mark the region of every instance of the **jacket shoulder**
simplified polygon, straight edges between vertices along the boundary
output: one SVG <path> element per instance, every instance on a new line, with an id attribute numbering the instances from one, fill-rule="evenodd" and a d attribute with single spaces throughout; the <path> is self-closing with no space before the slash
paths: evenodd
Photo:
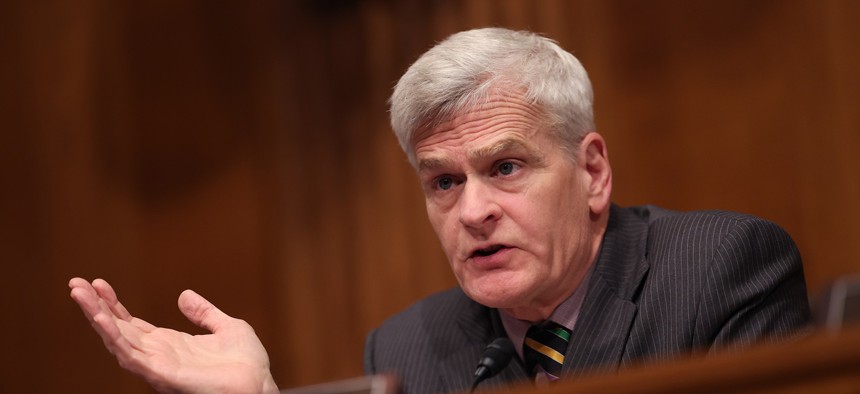
<path id="1" fill-rule="evenodd" d="M 629 212 L 641 219 L 647 221 L 649 247 L 667 243 L 684 250 L 709 250 L 713 247 L 723 246 L 743 248 L 751 245 L 725 245 L 723 242 L 741 239 L 775 241 L 782 247 L 792 250 L 796 249 L 795 245 L 789 234 L 776 223 L 753 215 L 729 211 L 717 210 L 707 210 L 683 212 L 669 210 L 650 205 L 627 208 Z"/>
<path id="2" fill-rule="evenodd" d="M 660 321 L 668 327 L 658 333 L 650 332 L 642 336 L 643 348 L 659 348 L 658 343 L 664 343 L 666 349 L 682 349 L 689 346 L 712 349 L 746 345 L 769 338 L 792 336 L 807 323 L 809 314 L 801 258 L 794 242 L 785 230 L 771 221 L 747 214 L 725 211 L 676 212 L 654 207 L 637 207 L 631 211 L 648 222 L 646 255 L 650 266 L 649 278 L 644 285 L 640 307 L 640 314 Z M 692 338 L 692 344 L 679 343 L 680 338 Z M 665 315 L 665 311 L 674 311 L 672 316 Z"/>

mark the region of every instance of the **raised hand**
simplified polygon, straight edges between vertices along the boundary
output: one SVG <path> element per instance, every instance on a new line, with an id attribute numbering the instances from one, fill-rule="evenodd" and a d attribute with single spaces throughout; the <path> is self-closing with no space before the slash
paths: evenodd
<path id="1" fill-rule="evenodd" d="M 197 293 L 187 289 L 180 296 L 178 302 L 179 309 L 192 322 L 212 333 L 204 335 L 192 335 L 171 329 L 156 327 L 146 321 L 132 316 L 119 301 L 114 290 L 105 280 L 97 279 L 90 283 L 82 278 L 73 278 L 69 283 L 72 298 L 76 301 L 110 352 L 115 355 L 120 366 L 142 377 L 157 390 L 164 393 L 277 393 L 277 388 L 270 373 L 268 356 L 252 327 L 242 320 L 235 319 L 225 314 Z"/>

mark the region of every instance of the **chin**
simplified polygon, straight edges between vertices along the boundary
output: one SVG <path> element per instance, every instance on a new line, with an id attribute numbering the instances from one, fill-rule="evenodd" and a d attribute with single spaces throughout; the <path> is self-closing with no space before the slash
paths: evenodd
<path id="1" fill-rule="evenodd" d="M 505 308 L 510 308 L 510 305 L 515 304 L 509 297 L 495 294 L 477 294 L 473 295 L 466 291 L 467 296 L 476 302 L 487 307 L 494 308 L 504 309 Z"/>
<path id="2" fill-rule="evenodd" d="M 460 281 L 460 286 L 469 298 L 482 305 L 492 308 L 512 308 L 521 305 L 529 292 L 529 277 L 524 278 L 521 273 L 510 271 L 500 271 L 502 272 L 489 273 L 485 272 L 481 274 Z"/>
<path id="3" fill-rule="evenodd" d="M 483 281 L 476 281 L 465 285 L 461 286 L 468 297 L 482 305 L 493 308 L 512 308 L 521 304 L 524 292 L 513 290 L 518 287 L 507 284 L 502 284 L 497 282 Z"/>

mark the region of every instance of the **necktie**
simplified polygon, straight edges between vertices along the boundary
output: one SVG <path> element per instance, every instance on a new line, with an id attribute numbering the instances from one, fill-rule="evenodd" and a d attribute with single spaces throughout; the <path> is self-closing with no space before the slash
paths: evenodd
<path id="1" fill-rule="evenodd" d="M 537 366 L 540 366 L 549 376 L 550 380 L 555 380 L 559 378 L 564 360 L 564 356 L 570 337 L 571 332 L 566 328 L 554 322 L 548 321 L 539 325 L 533 325 L 528 331 L 525 338 L 523 350 L 524 359 L 527 370 L 533 374 L 537 372 Z"/>

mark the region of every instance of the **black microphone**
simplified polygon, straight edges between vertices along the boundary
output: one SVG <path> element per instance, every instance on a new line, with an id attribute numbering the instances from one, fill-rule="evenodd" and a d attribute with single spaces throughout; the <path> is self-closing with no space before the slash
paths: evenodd
<path id="1" fill-rule="evenodd" d="M 506 337 L 501 337 L 494 340 L 485 350 L 478 363 L 477 369 L 474 375 L 474 381 L 469 393 L 472 393 L 480 382 L 495 375 L 507 366 L 515 354 L 515 350 L 511 341 Z"/>

